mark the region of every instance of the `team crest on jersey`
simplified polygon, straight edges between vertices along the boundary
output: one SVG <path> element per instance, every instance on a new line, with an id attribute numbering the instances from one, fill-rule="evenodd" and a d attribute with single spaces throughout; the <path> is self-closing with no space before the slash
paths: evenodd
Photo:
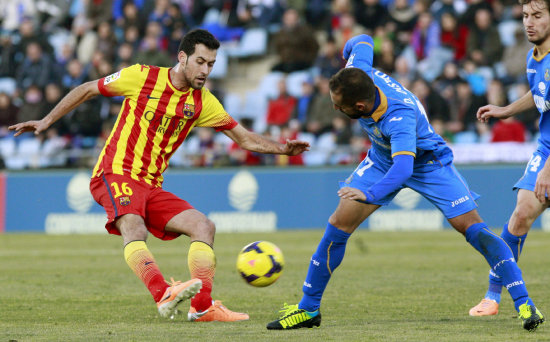
<path id="1" fill-rule="evenodd" d="M 122 196 L 124 197 L 120 197 L 119 202 L 121 206 L 127 206 L 131 203 L 130 198 L 129 196 Z"/>
<path id="2" fill-rule="evenodd" d="M 545 81 L 550 81 L 550 72 L 548 68 L 545 71 L 544 75 Z"/>
<path id="3" fill-rule="evenodd" d="M 184 104 L 183 115 L 184 113 L 184 118 L 189 119 L 191 119 L 195 114 L 195 106 L 192 104 Z"/>
<path id="4" fill-rule="evenodd" d="M 120 78 L 121 71 L 119 71 L 115 73 L 107 76 L 104 79 L 104 83 L 102 84 L 106 85 L 114 81 L 115 81 Z"/>
<path id="5" fill-rule="evenodd" d="M 379 138 L 383 137 L 382 136 L 382 135 L 380 131 L 377 127 L 374 127 L 374 129 L 372 131 L 375 136 Z"/>

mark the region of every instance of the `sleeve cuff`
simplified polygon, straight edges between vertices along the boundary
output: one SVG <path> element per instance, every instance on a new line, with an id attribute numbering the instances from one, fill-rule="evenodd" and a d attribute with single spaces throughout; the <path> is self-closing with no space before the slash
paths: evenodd
<path id="1" fill-rule="evenodd" d="M 98 86 L 99 92 L 100 90 L 101 95 L 108 97 L 116 96 L 115 95 L 110 93 L 107 89 L 104 84 L 104 78 L 100 78 L 102 79 L 99 79 L 97 84 Z"/>
<path id="2" fill-rule="evenodd" d="M 225 130 L 229 130 L 232 129 L 237 126 L 238 122 L 233 119 L 231 119 L 231 122 L 222 126 L 216 127 L 214 127 L 215 131 L 217 132 Z"/>

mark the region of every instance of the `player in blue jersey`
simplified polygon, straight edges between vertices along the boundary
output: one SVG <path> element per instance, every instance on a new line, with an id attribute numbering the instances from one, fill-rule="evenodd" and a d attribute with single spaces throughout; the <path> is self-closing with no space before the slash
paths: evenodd
<path id="1" fill-rule="evenodd" d="M 425 111 L 416 96 L 410 92 L 389 76 L 373 68 L 373 39 L 366 35 L 360 35 L 349 40 L 344 47 L 344 57 L 347 61 L 347 66 L 330 79 L 330 94 L 334 107 L 349 117 L 358 120 L 372 142 L 372 146 L 364 160 L 341 186 L 339 191 L 340 201 L 336 209 L 329 219 L 325 233 L 312 257 L 303 287 L 303 296 L 298 305 L 285 305 L 280 318 L 268 324 L 266 328 L 280 330 L 319 326 L 321 322 L 320 306 L 323 293 L 333 272 L 343 259 L 348 238 L 360 224 L 381 206 L 389 203 L 402 188 L 408 187 L 420 193 L 438 208 L 454 228 L 465 236 L 467 241 L 484 256 L 494 272 L 499 275 L 508 289 L 525 329 L 534 330 L 545 319 L 529 297 L 519 268 L 510 249 L 503 240 L 490 231 L 477 212 L 475 200 L 480 196 L 470 191 L 465 181 L 454 167 L 452 152 L 443 139 L 433 131 Z"/>
<path id="2" fill-rule="evenodd" d="M 524 174 L 514 186 L 513 190 L 518 189 L 516 206 L 508 222 L 504 225 L 501 237 L 511 248 L 517 261 L 530 228 L 533 223 L 549 205 L 548 194 L 550 194 L 550 165 L 547 161 L 550 151 L 550 57 L 548 53 L 550 49 L 550 0 L 523 0 L 523 24 L 529 41 L 535 45 L 527 54 L 527 75 L 530 91 L 516 101 L 505 107 L 489 105 L 480 108 L 477 113 L 477 117 L 481 122 L 486 122 L 491 118 L 507 118 L 532 108 L 536 107 L 541 114 L 539 123 L 540 135 L 537 148 L 527 165 Z M 489 288 L 481 302 L 470 310 L 469 314 L 473 316 L 481 316 L 496 315 L 498 311 L 503 283 L 501 278 L 491 270 L 489 277 Z"/>

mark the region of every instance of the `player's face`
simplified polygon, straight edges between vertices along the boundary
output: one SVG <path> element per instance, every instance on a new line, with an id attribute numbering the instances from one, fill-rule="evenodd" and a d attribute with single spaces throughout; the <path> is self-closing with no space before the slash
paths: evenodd
<path id="1" fill-rule="evenodd" d="M 336 94 L 331 91 L 330 90 L 330 95 L 333 106 L 334 109 L 339 111 L 347 116 L 352 119 L 358 119 L 365 115 L 364 111 L 356 107 L 358 106 L 351 106 L 342 104 L 342 96 L 338 94 Z"/>
<path id="2" fill-rule="evenodd" d="M 523 6 L 523 23 L 529 42 L 539 45 L 543 44 L 550 36 L 550 12 L 545 2 L 541 0 L 536 0 L 524 5 Z"/>
<path id="3" fill-rule="evenodd" d="M 195 48 L 195 52 L 190 56 L 184 59 L 183 71 L 186 82 L 195 89 L 201 89 L 204 85 L 208 76 L 212 70 L 213 67 L 216 60 L 217 50 L 208 49 L 204 44 L 197 44 Z"/>

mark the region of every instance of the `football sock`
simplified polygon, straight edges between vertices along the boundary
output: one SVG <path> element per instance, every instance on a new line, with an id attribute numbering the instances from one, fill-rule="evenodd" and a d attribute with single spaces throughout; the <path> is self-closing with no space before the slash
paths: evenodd
<path id="1" fill-rule="evenodd" d="M 192 278 L 199 278 L 202 282 L 202 287 L 199 293 L 194 296 L 191 300 L 191 306 L 198 311 L 203 311 L 208 309 L 212 304 L 212 299 L 211 294 L 214 275 L 215 274 L 216 258 L 213 250 L 211 246 L 201 241 L 192 241 L 188 253 L 188 265 L 190 272 Z"/>
<path id="2" fill-rule="evenodd" d="M 319 309 L 322 296 L 324 291 L 333 272 L 339 265 L 343 259 L 348 238 L 351 234 L 343 231 L 328 223 L 325 233 L 320 242 L 316 251 L 313 255 L 311 259 L 307 275 L 303 287 L 303 296 L 298 306 L 301 309 L 311 312 L 313 312 Z"/>
<path id="3" fill-rule="evenodd" d="M 512 251 L 516 262 L 519 260 L 519 256 L 521 253 L 527 234 L 516 236 L 512 234 L 508 231 L 508 224 L 505 224 L 501 234 L 501 238 L 506 242 Z M 502 288 L 502 282 L 500 278 L 491 270 L 489 276 L 489 287 L 485 297 L 486 298 L 494 300 L 498 303 L 500 302 L 500 296 Z"/>
<path id="4" fill-rule="evenodd" d="M 153 256 L 147 247 L 145 241 L 132 241 L 124 246 L 124 256 L 128 265 L 142 281 L 148 289 L 156 303 L 160 300 L 165 291 L 168 286 L 160 270 L 157 265 Z"/>
<path id="5" fill-rule="evenodd" d="M 517 265 L 512 251 L 508 245 L 504 241 L 504 240 L 492 232 L 485 223 L 477 223 L 469 227 L 466 231 L 466 240 L 485 257 L 491 268 L 502 280 L 503 285 L 507 288 L 514 302 L 516 310 L 519 310 L 519 306 L 527 301 L 529 304 L 533 304 L 529 297 L 523 280 L 521 271 Z"/>

